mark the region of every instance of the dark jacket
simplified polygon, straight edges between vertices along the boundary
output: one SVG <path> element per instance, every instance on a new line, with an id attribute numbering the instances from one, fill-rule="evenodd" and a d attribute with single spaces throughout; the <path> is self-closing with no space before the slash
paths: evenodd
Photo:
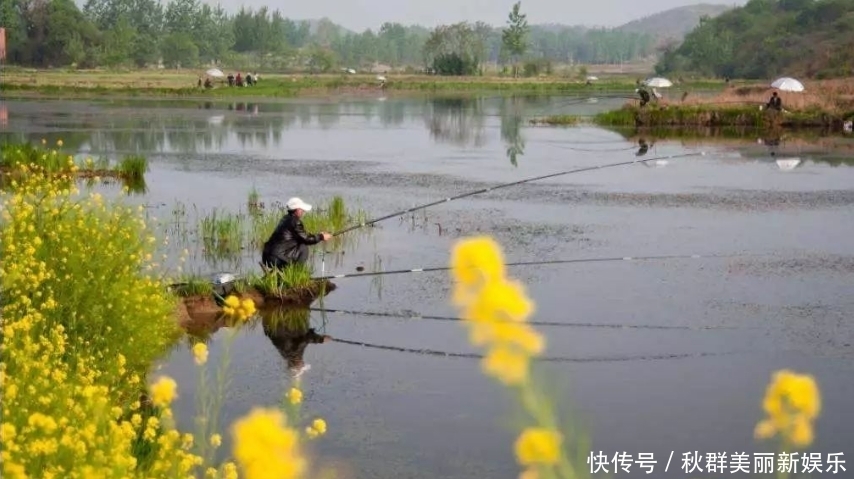
<path id="1" fill-rule="evenodd" d="M 301 245 L 311 245 L 316 244 L 322 241 L 322 236 L 318 234 L 308 234 L 305 230 L 304 226 L 301 220 L 291 213 L 287 213 L 280 221 L 268 240 L 264 243 L 263 256 L 273 257 L 285 261 L 294 261 L 298 259 Z"/>

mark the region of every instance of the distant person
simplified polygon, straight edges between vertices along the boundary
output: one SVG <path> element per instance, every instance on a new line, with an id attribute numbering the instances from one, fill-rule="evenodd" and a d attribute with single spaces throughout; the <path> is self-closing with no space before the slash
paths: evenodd
<path id="1" fill-rule="evenodd" d="M 238 72 L 235 79 L 237 87 L 242 87 L 243 85 L 243 79 L 240 73 Z"/>
<path id="2" fill-rule="evenodd" d="M 287 214 L 282 218 L 269 238 L 264 245 L 262 255 L 262 264 L 269 268 L 283 269 L 292 264 L 306 264 L 308 257 L 308 246 L 329 240 L 332 236 L 325 231 L 318 234 L 310 234 L 305 231 L 301 218 L 305 212 L 310 211 L 312 206 L 295 197 L 288 200 L 287 205 Z"/>
<path id="3" fill-rule="evenodd" d="M 202 79 L 200 76 L 198 79 L 197 87 L 200 88 L 202 87 Z"/>
<path id="4" fill-rule="evenodd" d="M 682 93 L 681 101 L 683 102 L 685 101 L 689 94 L 688 90 Z"/>
<path id="5" fill-rule="evenodd" d="M 645 88 L 641 87 L 641 88 L 636 89 L 636 91 L 639 95 L 640 99 L 640 107 L 643 108 L 650 100 L 650 96 L 649 92 L 647 92 Z"/>
<path id="6" fill-rule="evenodd" d="M 248 73 L 246 77 L 246 83 L 248 86 L 252 86 L 253 84 L 253 77 L 251 73 Z"/>
<path id="7" fill-rule="evenodd" d="M 773 92 L 771 97 L 766 105 L 766 108 L 775 110 L 780 111 L 782 110 L 782 101 L 777 92 Z"/>
<path id="8" fill-rule="evenodd" d="M 228 84 L 231 87 L 233 87 L 235 83 L 235 78 L 233 74 L 229 74 L 227 78 Z"/>
<path id="9" fill-rule="evenodd" d="M 207 89 L 209 89 L 213 88 L 213 85 L 211 80 L 209 79 L 211 78 L 207 78 L 204 83 L 204 87 Z"/>

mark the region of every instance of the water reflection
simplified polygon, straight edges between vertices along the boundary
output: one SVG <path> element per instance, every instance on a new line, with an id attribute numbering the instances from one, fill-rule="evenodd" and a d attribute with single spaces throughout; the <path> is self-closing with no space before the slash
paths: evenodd
<path id="1" fill-rule="evenodd" d="M 261 310 L 264 333 L 278 351 L 287 364 L 288 371 L 292 378 L 297 378 L 311 367 L 304 361 L 304 354 L 309 344 L 322 344 L 331 338 L 327 335 L 318 334 L 314 328 L 310 327 L 310 310 L 306 308 L 276 308 Z"/>
<path id="2" fill-rule="evenodd" d="M 824 163 L 833 166 L 854 166 L 854 139 L 816 129 L 797 130 L 740 128 L 719 128 L 704 127 L 700 128 L 608 128 L 624 137 L 628 141 L 635 142 L 640 146 L 635 156 L 643 156 L 658 142 L 673 142 L 690 147 L 720 146 L 735 151 L 743 158 L 757 161 L 774 162 L 784 159 L 782 165 L 795 164 L 786 160 L 793 158 L 799 159 L 797 167 L 805 166 L 806 160 L 816 163 Z M 654 165 L 645 163 L 646 167 Z"/>
<path id="3" fill-rule="evenodd" d="M 523 97 L 512 96 L 512 97 L 502 99 L 500 110 L 501 112 L 501 139 L 505 142 L 506 154 L 513 166 L 518 166 L 517 158 L 524 154 L 525 142 L 524 138 L 521 132 L 521 127 L 527 99 Z"/>
<path id="4" fill-rule="evenodd" d="M 424 121 L 433 139 L 441 142 L 445 142 L 460 146 L 482 146 L 485 142 L 484 122 L 485 118 L 483 99 L 466 97 L 450 97 L 446 98 L 435 98 L 429 101 L 429 108 L 424 117 Z"/>

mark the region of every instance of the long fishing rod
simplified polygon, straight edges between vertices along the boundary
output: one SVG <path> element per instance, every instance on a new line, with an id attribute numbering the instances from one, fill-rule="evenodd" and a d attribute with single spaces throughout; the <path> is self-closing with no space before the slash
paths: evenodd
<path id="1" fill-rule="evenodd" d="M 507 187 L 514 186 L 538 180 L 572 174 L 634 164 L 666 159 L 672 159 L 696 156 L 705 156 L 705 151 L 701 152 L 688 153 L 658 157 L 646 159 L 638 159 L 622 162 L 581 168 L 529 178 L 482 189 L 466 193 L 406 209 L 354 225 L 332 234 L 333 237 L 338 236 L 347 232 L 367 226 L 375 224 L 382 221 L 400 216 L 444 203 Z"/>
<path id="2" fill-rule="evenodd" d="M 729 258 L 753 255 L 710 255 L 685 254 L 681 255 L 665 255 L 635 256 L 569 259 L 559 260 L 527 261 L 506 263 L 505 266 L 518 266 L 564 264 L 627 261 L 637 261 L 667 259 L 690 259 L 713 258 Z M 314 280 L 324 280 L 358 277 L 425 272 L 447 271 L 453 268 L 446 266 L 438 267 L 417 268 L 371 272 L 345 274 L 329 275 L 312 278 Z"/>

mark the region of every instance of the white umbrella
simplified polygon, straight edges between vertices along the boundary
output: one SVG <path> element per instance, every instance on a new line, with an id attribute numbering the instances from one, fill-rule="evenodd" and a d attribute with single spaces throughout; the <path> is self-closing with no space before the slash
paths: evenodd
<path id="1" fill-rule="evenodd" d="M 216 68 L 213 68 L 206 71 L 206 75 L 208 76 L 215 77 L 225 77 L 224 73 L 220 70 Z"/>
<path id="2" fill-rule="evenodd" d="M 588 76 L 587 75 L 586 80 L 590 81 L 594 81 L 598 80 L 598 77 L 594 76 Z"/>
<path id="3" fill-rule="evenodd" d="M 774 81 L 771 86 L 778 89 L 782 91 L 800 92 L 804 91 L 804 87 L 802 83 L 797 80 L 793 78 L 787 77 L 781 77 Z"/>
<path id="4" fill-rule="evenodd" d="M 656 77 L 647 80 L 643 83 L 647 86 L 651 87 L 666 88 L 671 86 L 674 84 L 669 80 L 662 77 Z"/>

